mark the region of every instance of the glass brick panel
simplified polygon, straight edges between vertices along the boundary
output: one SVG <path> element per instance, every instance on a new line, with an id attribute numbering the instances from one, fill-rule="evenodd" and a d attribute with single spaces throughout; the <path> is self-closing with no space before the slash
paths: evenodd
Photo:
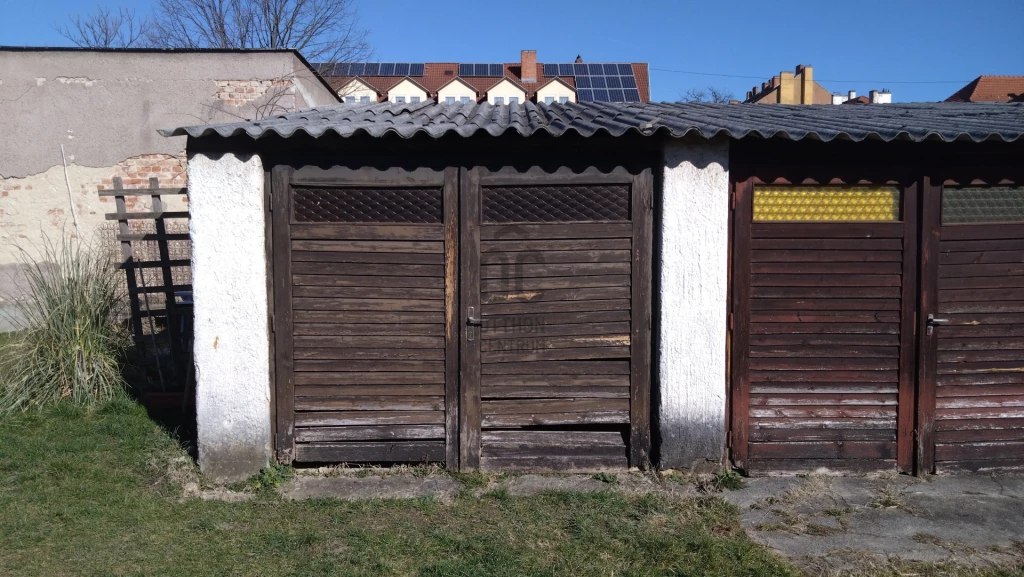
<path id="1" fill-rule="evenodd" d="M 962 188 L 944 188 L 942 196 L 941 219 L 943 224 L 993 223 L 1024 222 L 1024 187 L 966 187 Z"/>
<path id="2" fill-rule="evenodd" d="M 899 221 L 901 193 L 895 187 L 845 187 L 823 186 L 760 186 L 755 188 L 753 202 L 753 221 L 808 221 L 812 222 L 861 221 Z"/>

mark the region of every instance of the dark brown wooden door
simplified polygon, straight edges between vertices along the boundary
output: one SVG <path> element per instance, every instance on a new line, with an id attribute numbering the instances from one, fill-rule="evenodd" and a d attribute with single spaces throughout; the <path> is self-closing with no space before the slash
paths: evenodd
<path id="1" fill-rule="evenodd" d="M 539 170 L 525 173 L 474 169 L 462 172 L 462 277 L 461 464 L 467 468 L 527 470 L 590 470 L 647 465 L 649 452 L 651 173 L 634 176 L 623 171 L 549 174 Z"/>
<path id="2" fill-rule="evenodd" d="M 936 185 L 926 189 L 923 279 L 926 288 L 922 302 L 922 366 L 919 426 L 921 430 L 920 467 L 924 472 L 960 470 L 986 472 L 1024 469 L 1024 187 L 940 187 Z"/>
<path id="3" fill-rule="evenodd" d="M 273 172 L 273 228 L 277 445 L 279 459 L 312 462 L 443 462 L 456 466 L 458 339 L 455 326 L 457 242 L 457 171 L 360 170 L 278 167 Z"/>
<path id="4" fill-rule="evenodd" d="M 882 187 L 763 186 L 750 180 L 736 184 L 733 267 L 732 458 L 736 466 L 752 473 L 811 470 L 820 467 L 842 470 L 910 469 L 912 462 L 913 398 L 915 353 L 913 320 L 916 303 L 916 187 Z"/>

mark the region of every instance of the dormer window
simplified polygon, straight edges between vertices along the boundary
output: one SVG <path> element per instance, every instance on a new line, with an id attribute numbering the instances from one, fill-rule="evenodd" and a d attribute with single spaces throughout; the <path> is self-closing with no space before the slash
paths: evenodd
<path id="1" fill-rule="evenodd" d="M 394 98 L 394 102 L 397 103 L 405 103 L 406 101 L 405 96 L 395 96 Z"/>
<path id="2" fill-rule="evenodd" d="M 518 104 L 519 100 L 519 98 L 514 96 L 510 97 L 509 98 L 509 104 Z"/>
<path id="3" fill-rule="evenodd" d="M 356 101 L 356 97 L 354 96 L 346 96 L 345 98 L 345 102 L 348 103 L 355 103 Z"/>
<path id="4" fill-rule="evenodd" d="M 448 104 L 454 104 L 457 102 L 456 101 L 455 97 L 450 96 L 445 98 L 445 103 Z"/>
<path id="5" fill-rule="evenodd" d="M 544 103 L 547 104 L 553 104 L 554 102 L 554 97 L 550 97 L 550 96 L 544 98 Z"/>
<path id="6" fill-rule="evenodd" d="M 418 96 L 413 96 L 411 97 L 410 98 L 410 103 L 419 103 L 420 101 L 420 97 Z"/>
<path id="7" fill-rule="evenodd" d="M 504 97 L 494 97 L 494 105 L 503 105 L 504 103 Z"/>
<path id="8" fill-rule="evenodd" d="M 368 96 L 361 96 L 360 99 L 360 103 L 369 103 L 370 101 L 370 97 Z"/>
<path id="9" fill-rule="evenodd" d="M 461 96 L 460 102 L 464 104 L 467 103 L 469 103 L 471 99 L 469 97 L 465 96 L 463 96 L 462 98 Z"/>

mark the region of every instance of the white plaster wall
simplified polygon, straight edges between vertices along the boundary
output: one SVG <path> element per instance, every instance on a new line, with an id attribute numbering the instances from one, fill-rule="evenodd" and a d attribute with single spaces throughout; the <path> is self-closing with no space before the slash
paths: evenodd
<path id="1" fill-rule="evenodd" d="M 225 154 L 219 157 L 194 154 L 188 159 L 189 201 L 195 322 L 194 327 L 194 350 L 199 461 L 202 471 L 214 479 L 228 481 L 245 479 L 266 466 L 272 454 L 269 359 L 267 268 L 265 247 L 264 173 L 260 157 Z"/>
<path id="2" fill-rule="evenodd" d="M 439 103 L 445 103 L 447 97 L 454 97 L 456 103 L 460 103 L 463 97 L 469 98 L 471 102 L 476 102 L 477 98 L 476 90 L 459 81 L 453 81 L 438 90 L 438 97 L 437 99 Z"/>
<path id="3" fill-rule="evenodd" d="M 536 101 L 539 103 L 544 103 L 546 97 L 552 97 L 554 103 L 559 103 L 562 96 L 568 98 L 568 102 L 575 103 L 577 100 L 575 91 L 561 82 L 553 81 L 538 89 L 536 93 Z"/>
<path id="4" fill-rule="evenodd" d="M 393 103 L 396 102 L 397 97 L 405 96 L 405 103 L 411 103 L 411 98 L 415 96 L 420 98 L 422 103 L 428 99 L 428 94 L 409 80 L 405 79 L 392 88 L 388 92 L 388 100 Z"/>
<path id="5" fill-rule="evenodd" d="M 505 105 L 509 104 L 510 97 L 517 97 L 520 104 L 524 103 L 526 99 L 526 93 L 506 78 L 487 91 L 487 102 L 493 105 L 495 97 L 502 97 Z"/>
<path id="6" fill-rule="evenodd" d="M 656 268 L 660 283 L 657 346 L 657 392 L 660 435 L 660 466 L 664 468 L 692 468 L 720 462 L 724 452 L 726 424 L 726 365 L 729 201 L 728 142 L 688 139 L 669 141 L 665 148 L 660 227 L 660 262 Z"/>

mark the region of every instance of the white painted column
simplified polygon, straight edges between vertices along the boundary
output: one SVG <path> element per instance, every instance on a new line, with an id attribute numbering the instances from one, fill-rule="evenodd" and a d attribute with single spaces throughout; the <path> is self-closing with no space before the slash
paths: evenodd
<path id="1" fill-rule="evenodd" d="M 219 481 L 243 480 L 267 465 L 272 453 L 271 431 L 267 273 L 265 246 L 264 173 L 260 156 L 190 154 L 187 167 L 192 255 L 192 281 L 194 297 L 194 351 L 199 463 L 203 473 Z"/>
<path id="2" fill-rule="evenodd" d="M 669 141 L 665 146 L 663 183 L 660 198 L 660 243 L 655 270 L 660 283 L 656 314 L 660 314 L 655 345 L 658 354 L 655 381 L 660 442 L 660 468 L 699 468 L 720 463 L 725 449 L 726 413 L 726 367 L 729 194 L 728 159 L 729 146 L 726 140 L 685 139 Z"/>

